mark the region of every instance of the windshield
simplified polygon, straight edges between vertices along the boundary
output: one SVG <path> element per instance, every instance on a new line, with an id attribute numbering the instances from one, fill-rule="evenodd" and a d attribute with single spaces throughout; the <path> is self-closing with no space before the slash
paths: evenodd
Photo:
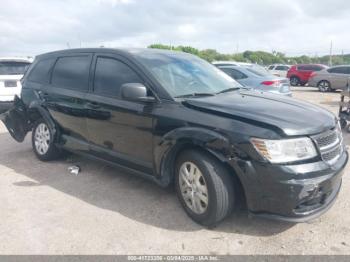
<path id="1" fill-rule="evenodd" d="M 0 60 L 0 75 L 23 75 L 28 67 L 29 67 L 30 63 L 24 62 L 1 62 Z"/>
<path id="2" fill-rule="evenodd" d="M 187 55 L 179 53 L 154 53 L 142 52 L 137 55 L 137 57 L 142 64 L 146 67 L 170 94 L 173 97 L 178 97 L 193 94 L 216 94 L 226 90 L 231 90 L 242 87 L 239 83 L 232 79 L 223 72 L 207 62 L 201 59 L 191 55 Z"/>

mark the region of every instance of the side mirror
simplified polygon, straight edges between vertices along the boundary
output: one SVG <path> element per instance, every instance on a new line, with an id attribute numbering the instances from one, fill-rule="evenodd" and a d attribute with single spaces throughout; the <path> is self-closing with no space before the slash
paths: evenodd
<path id="1" fill-rule="evenodd" d="M 143 84 L 139 83 L 126 83 L 121 86 L 121 97 L 124 99 L 132 101 L 150 102 L 154 102 L 156 101 L 154 97 L 148 96 L 147 95 L 147 89 Z"/>

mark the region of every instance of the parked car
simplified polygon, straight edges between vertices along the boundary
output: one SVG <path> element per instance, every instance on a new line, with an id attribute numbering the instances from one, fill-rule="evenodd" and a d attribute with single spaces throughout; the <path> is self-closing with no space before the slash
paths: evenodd
<path id="1" fill-rule="evenodd" d="M 281 77 L 287 77 L 287 73 L 290 68 L 290 66 L 289 65 L 277 64 L 273 64 L 275 65 L 271 65 L 268 67 L 268 71 L 272 74 Z"/>
<path id="2" fill-rule="evenodd" d="M 291 85 L 293 86 L 304 85 L 308 82 L 310 77 L 312 73 L 316 71 L 320 71 L 326 68 L 327 68 L 327 66 L 316 64 L 302 64 L 298 65 L 295 65 L 291 67 L 287 73 L 287 76 L 290 80 Z"/>
<path id="3" fill-rule="evenodd" d="M 348 65 L 345 65 L 341 66 L 336 66 L 316 72 L 313 72 L 310 77 L 309 81 L 309 85 L 312 86 L 317 86 L 320 92 L 334 91 L 338 89 L 342 89 L 343 90 L 348 87 L 349 80 L 350 76 L 350 66 Z"/>
<path id="4" fill-rule="evenodd" d="M 264 67 L 257 64 L 254 64 L 245 62 L 227 61 L 216 61 L 212 62 L 212 64 L 218 67 L 219 66 L 240 66 L 248 68 L 251 68 L 264 74 L 268 73 L 268 70 Z"/>
<path id="5" fill-rule="evenodd" d="M 256 68 L 249 66 L 250 67 L 242 66 L 228 65 L 224 65 L 217 63 L 215 65 L 231 77 L 247 88 L 251 88 L 255 90 L 277 94 L 283 95 L 292 96 L 292 91 L 291 93 L 289 79 L 275 76 L 269 73 L 265 70 L 257 70 Z"/>
<path id="6" fill-rule="evenodd" d="M 23 78 L 21 98 L 16 98 L 14 107 L 0 117 L 16 141 L 22 142 L 28 132 L 32 131 L 32 144 L 35 155 L 44 162 L 55 159 L 67 150 L 109 163 L 149 179 L 164 187 L 174 185 L 183 208 L 194 221 L 207 226 L 212 226 L 227 217 L 239 203 L 245 203 L 252 214 L 288 221 L 299 222 L 315 218 L 328 210 L 335 201 L 341 186 L 343 170 L 348 160 L 337 118 L 330 112 L 314 105 L 287 97 L 259 93 L 240 89 L 240 85 L 215 67 L 195 56 L 179 52 L 150 49 L 73 49 L 49 53 L 38 56 Z"/>
<path id="7" fill-rule="evenodd" d="M 5 111 L 9 109 L 13 102 L 15 95 L 20 95 L 21 89 L 21 84 L 20 80 L 23 76 L 24 73 L 31 63 L 32 62 L 30 59 L 24 58 L 8 57 L 0 58 L 0 113 Z"/>

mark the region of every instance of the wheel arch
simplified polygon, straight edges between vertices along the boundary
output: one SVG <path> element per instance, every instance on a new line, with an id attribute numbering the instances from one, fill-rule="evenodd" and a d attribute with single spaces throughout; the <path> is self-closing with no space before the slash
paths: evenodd
<path id="1" fill-rule="evenodd" d="M 48 125 L 52 132 L 53 137 L 57 137 L 59 129 L 58 130 L 57 125 L 51 116 L 49 112 L 42 104 L 37 101 L 34 101 L 30 103 L 28 107 L 29 111 L 30 118 L 33 122 L 39 119 L 39 118 L 43 118 Z"/>
<path id="2" fill-rule="evenodd" d="M 216 131 L 198 127 L 183 127 L 172 131 L 163 136 L 161 143 L 155 149 L 156 159 L 156 168 L 159 179 L 164 187 L 172 185 L 174 181 L 175 173 L 175 165 L 177 157 L 183 152 L 190 149 L 194 149 L 208 154 L 220 162 L 231 173 L 233 178 L 237 181 L 239 189 L 243 195 L 242 196 L 244 199 L 244 188 L 238 175 L 232 167 L 227 163 L 235 154 L 235 150 L 228 138 Z"/>

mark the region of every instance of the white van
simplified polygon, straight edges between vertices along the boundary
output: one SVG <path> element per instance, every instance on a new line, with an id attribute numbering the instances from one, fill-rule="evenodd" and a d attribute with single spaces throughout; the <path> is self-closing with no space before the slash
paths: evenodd
<path id="1" fill-rule="evenodd" d="M 28 67 L 32 63 L 32 59 L 28 58 L 7 57 L 0 58 L 0 113 L 4 112 L 10 108 L 13 102 L 15 95 L 20 95 L 21 91 L 21 83 L 20 81 Z"/>

